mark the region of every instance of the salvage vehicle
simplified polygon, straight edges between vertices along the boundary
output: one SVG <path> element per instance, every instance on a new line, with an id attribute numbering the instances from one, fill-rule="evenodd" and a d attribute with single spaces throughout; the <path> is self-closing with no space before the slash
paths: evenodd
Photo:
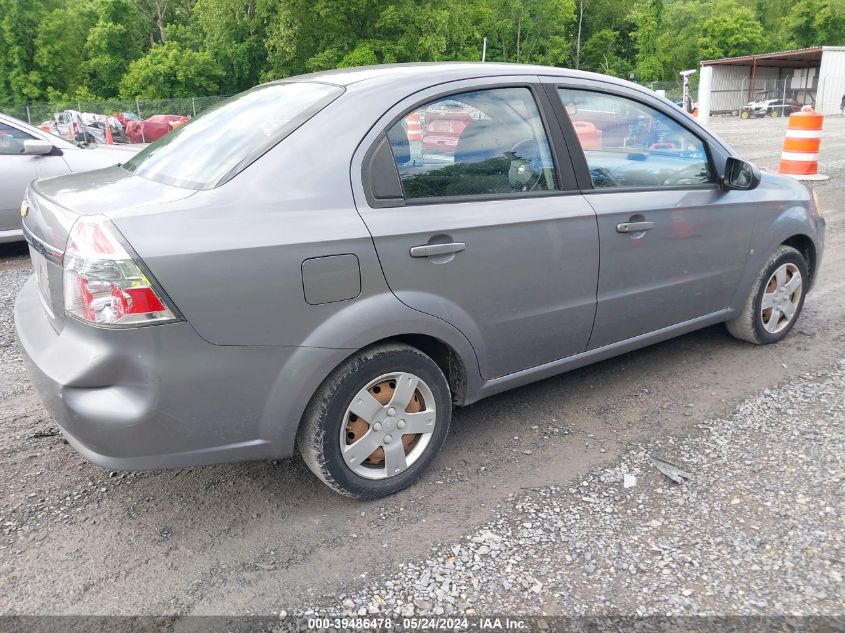
<path id="1" fill-rule="evenodd" d="M 454 407 L 724 321 L 733 337 L 757 344 L 779 343 L 795 325 L 822 258 L 825 224 L 812 192 L 794 179 L 758 170 L 684 112 L 645 88 L 615 78 L 558 68 L 490 63 L 441 63 L 379 66 L 297 76 L 255 87 L 178 128 L 118 167 L 33 182 L 26 196 L 24 226 L 35 273 L 16 298 L 16 329 L 35 386 L 70 444 L 86 458 L 109 469 L 152 469 L 301 455 L 308 467 L 334 490 L 356 498 L 377 498 L 408 487 L 432 463 L 446 436 Z M 431 154 L 408 139 L 407 124 L 448 99 L 481 113 L 465 127 L 452 152 Z M 593 126 L 579 138 L 576 124 Z"/>
<path id="2" fill-rule="evenodd" d="M 144 120 L 130 120 L 125 123 L 125 133 L 131 143 L 145 143 L 154 142 L 176 127 L 183 124 L 188 121 L 190 117 L 178 115 L 154 115 Z"/>
<path id="3" fill-rule="evenodd" d="M 93 148 L 88 148 L 53 135 L 12 117 L 0 113 L 0 243 L 23 240 L 20 207 L 28 185 L 33 179 L 95 169 L 115 164 L 127 160 L 137 153 L 136 149 L 118 149 L 113 146 Z"/>
<path id="4" fill-rule="evenodd" d="M 119 119 L 110 116 L 72 110 L 67 110 L 53 114 L 53 120 L 43 122 L 39 127 L 43 130 L 63 138 L 86 144 L 106 144 L 105 126 L 108 124 L 115 142 L 126 142 L 123 125 Z"/>

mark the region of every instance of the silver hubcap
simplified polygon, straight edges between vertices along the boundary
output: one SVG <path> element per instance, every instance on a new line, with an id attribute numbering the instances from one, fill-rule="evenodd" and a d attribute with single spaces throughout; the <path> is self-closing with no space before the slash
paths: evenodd
<path id="1" fill-rule="evenodd" d="M 767 282 L 761 303 L 761 316 L 764 329 L 771 333 L 776 333 L 782 330 L 793 320 L 802 296 L 802 277 L 797 267 L 791 263 L 785 263 L 775 270 Z"/>
<path id="2" fill-rule="evenodd" d="M 345 413 L 339 440 L 344 462 L 356 474 L 368 479 L 381 479 L 395 476 L 403 472 L 417 460 L 426 449 L 437 421 L 435 401 L 432 391 L 424 381 L 414 374 L 403 372 L 396 372 L 382 375 L 373 380 L 356 394 Z"/>

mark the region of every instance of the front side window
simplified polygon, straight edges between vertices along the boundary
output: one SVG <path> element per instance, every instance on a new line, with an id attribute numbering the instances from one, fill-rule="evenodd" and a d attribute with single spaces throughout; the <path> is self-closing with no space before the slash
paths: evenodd
<path id="1" fill-rule="evenodd" d="M 307 82 L 293 82 L 261 85 L 232 98 L 171 132 L 142 151 L 122 166 L 142 177 L 174 186 L 195 189 L 209 189 L 224 183 L 245 168 L 342 93 L 343 89 L 339 86 Z"/>
<path id="2" fill-rule="evenodd" d="M 27 140 L 33 140 L 34 137 L 21 131 L 16 128 L 0 122 L 0 155 L 15 155 L 24 153 L 24 142 Z"/>
<path id="3" fill-rule="evenodd" d="M 394 125 L 387 133 L 406 199 L 505 194 L 517 195 L 558 189 L 551 151 L 537 106 L 529 88 L 487 89 L 453 95 L 433 101 L 418 108 Z"/>
<path id="4" fill-rule="evenodd" d="M 620 96 L 581 90 L 559 89 L 559 95 L 566 109 L 586 158 L 593 186 L 597 188 L 630 187 L 673 187 L 706 184 L 714 181 L 704 144 L 701 140 L 667 115 L 635 101 Z"/>

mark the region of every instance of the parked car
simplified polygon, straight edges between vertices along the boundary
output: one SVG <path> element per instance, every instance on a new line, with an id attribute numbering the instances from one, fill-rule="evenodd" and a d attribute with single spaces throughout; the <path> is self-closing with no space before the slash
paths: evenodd
<path id="1" fill-rule="evenodd" d="M 128 121 L 125 125 L 125 132 L 131 143 L 154 142 L 176 127 L 188 121 L 190 117 L 175 115 L 155 115 L 141 121 Z"/>
<path id="2" fill-rule="evenodd" d="M 422 133 L 422 149 L 433 152 L 442 151 L 453 152 L 464 129 L 475 119 L 479 119 L 479 113 L 471 107 L 467 107 L 459 102 L 447 100 L 427 108 L 422 118 L 424 122 Z"/>
<path id="3" fill-rule="evenodd" d="M 118 149 L 113 146 L 93 148 L 85 148 L 6 115 L 0 114 L 0 243 L 22 240 L 20 207 L 28 184 L 36 178 L 89 170 L 116 164 L 133 156 L 138 150 Z"/>
<path id="4" fill-rule="evenodd" d="M 779 118 L 800 110 L 801 106 L 796 100 L 770 99 L 765 100 L 750 102 L 740 110 L 740 117 L 744 119 L 755 117 L 764 117 Z"/>
<path id="5" fill-rule="evenodd" d="M 335 490 L 360 499 L 384 496 L 408 486 L 429 466 L 446 438 L 453 407 L 723 321 L 733 336 L 757 344 L 777 343 L 793 328 L 820 266 L 825 224 L 813 196 L 803 184 L 772 172 L 763 173 L 686 114 L 646 89 L 612 77 L 538 66 L 452 63 L 399 65 L 323 72 L 259 85 L 186 124 L 120 166 L 32 183 L 23 220 L 36 275 L 23 286 L 15 305 L 17 334 L 38 391 L 71 445 L 89 460 L 111 469 L 185 467 L 233 460 L 283 458 L 298 452 L 316 475 Z M 463 131 L 453 150 L 431 159 L 408 142 L 406 121 L 448 100 L 481 113 Z M 573 126 L 590 121 L 596 132 L 583 150 Z"/>

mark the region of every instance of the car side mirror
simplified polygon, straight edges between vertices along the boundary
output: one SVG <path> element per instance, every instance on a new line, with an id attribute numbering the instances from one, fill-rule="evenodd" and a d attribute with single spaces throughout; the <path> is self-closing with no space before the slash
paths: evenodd
<path id="1" fill-rule="evenodd" d="M 45 155 L 51 153 L 55 147 L 51 143 L 45 140 L 35 139 L 33 140 L 24 140 L 24 154 L 29 155 Z"/>
<path id="2" fill-rule="evenodd" d="M 722 179 L 722 188 L 726 190 L 751 190 L 756 188 L 760 184 L 761 178 L 761 170 L 754 164 L 735 157 L 728 157 L 725 166 L 724 175 Z"/>

